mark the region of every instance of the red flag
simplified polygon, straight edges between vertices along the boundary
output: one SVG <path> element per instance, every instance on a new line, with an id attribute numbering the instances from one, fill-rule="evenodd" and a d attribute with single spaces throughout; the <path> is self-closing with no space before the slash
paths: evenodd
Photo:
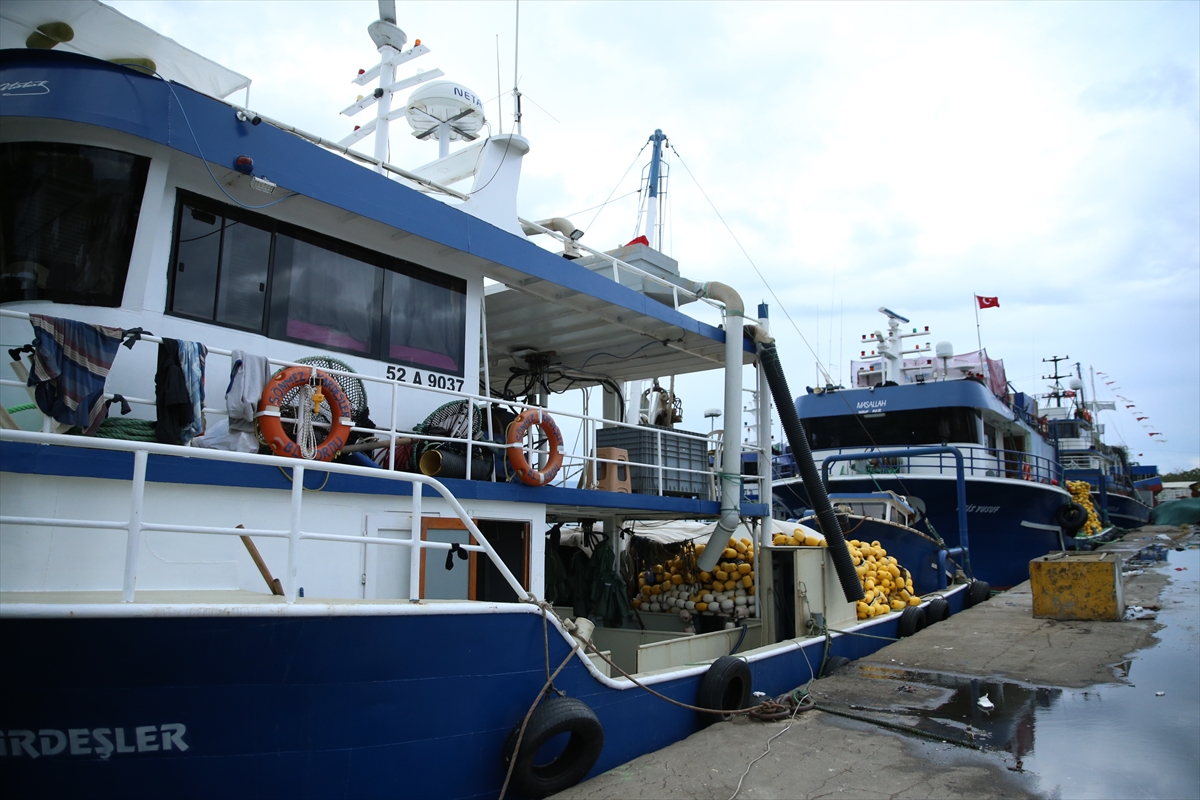
<path id="1" fill-rule="evenodd" d="M 986 297 L 975 295 L 979 309 L 994 308 L 999 307 L 998 297 Z"/>

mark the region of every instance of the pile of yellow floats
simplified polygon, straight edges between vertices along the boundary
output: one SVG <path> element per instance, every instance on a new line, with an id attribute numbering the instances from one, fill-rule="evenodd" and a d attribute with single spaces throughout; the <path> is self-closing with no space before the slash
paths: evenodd
<path id="1" fill-rule="evenodd" d="M 645 611 L 674 613 L 683 610 L 709 614 L 748 616 L 752 614 L 754 603 L 751 599 L 755 594 L 754 547 L 751 538 L 731 539 L 721 555 L 723 559 L 712 572 L 699 571 L 692 560 L 681 554 L 653 567 L 653 581 L 647 580 L 647 575 L 638 576 L 639 594 L 632 601 L 633 607 Z M 704 552 L 705 545 L 701 544 L 695 546 L 696 557 Z"/>
<path id="2" fill-rule="evenodd" d="M 920 605 L 922 599 L 914 592 L 910 573 L 899 565 L 896 558 L 888 555 L 878 541 L 867 543 L 851 539 L 848 543 L 852 559 L 864 590 L 865 599 L 856 603 L 857 617 L 860 621 L 894 611 L 901 611 L 906 607 Z"/>
<path id="3" fill-rule="evenodd" d="M 1082 506 L 1087 512 L 1087 522 L 1079 532 L 1089 536 L 1099 533 L 1102 529 L 1102 523 L 1092 503 L 1090 494 L 1091 486 L 1087 481 L 1067 481 L 1067 488 L 1074 502 Z"/>

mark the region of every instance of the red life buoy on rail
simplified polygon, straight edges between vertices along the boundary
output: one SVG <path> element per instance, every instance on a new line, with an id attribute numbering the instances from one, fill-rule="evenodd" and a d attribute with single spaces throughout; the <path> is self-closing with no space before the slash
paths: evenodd
<path id="1" fill-rule="evenodd" d="M 564 441 L 560 430 L 551 417 L 541 409 L 526 409 L 507 427 L 508 460 L 511 467 L 523 483 L 533 486 L 542 486 L 548 484 L 557 474 L 563 462 Z M 541 429 L 549 441 L 549 456 L 544 469 L 539 470 L 531 466 L 526 458 L 523 446 L 525 437 L 531 425 L 535 425 Z"/>
<path id="2" fill-rule="evenodd" d="M 1027 481 L 1032 481 L 1032 472 L 1031 465 L 1027 463 L 1022 465 L 1022 469 L 1023 479 Z"/>
<path id="3" fill-rule="evenodd" d="M 280 410 L 288 393 L 312 381 L 320 395 L 313 395 L 319 409 L 320 403 L 329 402 L 332 416 L 327 436 L 316 445 L 312 460 L 331 462 L 345 444 L 353 423 L 351 405 L 344 391 L 333 377 L 313 367 L 288 367 L 275 374 L 264 388 L 256 416 L 259 429 L 265 441 L 275 455 L 296 458 L 304 458 L 301 445 L 284 430 Z M 298 428 L 300 421 L 294 422 Z"/>

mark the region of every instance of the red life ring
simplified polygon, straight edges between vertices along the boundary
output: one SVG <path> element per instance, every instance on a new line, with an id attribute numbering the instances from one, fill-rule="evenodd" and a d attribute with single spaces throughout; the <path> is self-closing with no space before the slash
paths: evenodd
<path id="1" fill-rule="evenodd" d="M 508 460 L 511 467 L 523 483 L 533 486 L 543 486 L 553 480 L 562 465 L 563 459 L 564 440 L 559 428 L 549 415 L 541 409 L 526 409 L 507 427 Z M 523 447 L 524 439 L 531 425 L 537 425 L 549 440 L 549 457 L 543 470 L 534 469 L 526 459 Z"/>
<path id="2" fill-rule="evenodd" d="M 262 436 L 275 455 L 296 458 L 303 458 L 300 446 L 284 430 L 280 413 L 280 408 L 288 392 L 307 383 L 315 377 L 321 388 L 321 393 L 334 411 L 328 435 L 317 445 L 313 460 L 329 462 L 333 460 L 345 444 L 353 422 L 351 405 L 345 393 L 335 379 L 323 371 L 310 367 L 288 367 L 275 374 L 264 389 L 256 415 L 256 419 Z"/>
<path id="3" fill-rule="evenodd" d="M 1032 481 L 1032 472 L 1031 465 L 1027 463 L 1022 465 L 1022 469 L 1023 479 L 1027 481 Z"/>

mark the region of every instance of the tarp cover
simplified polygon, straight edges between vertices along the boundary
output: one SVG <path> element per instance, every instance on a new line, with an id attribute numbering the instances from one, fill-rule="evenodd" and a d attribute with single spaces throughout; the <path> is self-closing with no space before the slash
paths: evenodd
<path id="1" fill-rule="evenodd" d="M 1200 497 L 1165 502 L 1152 510 L 1152 523 L 1159 525 L 1171 525 L 1200 524 Z"/>
<path id="2" fill-rule="evenodd" d="M 0 49 L 25 49 L 27 37 L 41 25 L 53 22 L 66 22 L 74 30 L 74 39 L 60 44 L 54 49 L 82 54 L 107 61 L 118 61 L 123 58 L 149 58 L 155 63 L 157 72 L 167 80 L 174 81 L 216 98 L 223 98 L 250 85 L 250 79 L 207 59 L 111 8 L 93 0 L 5 0 L 0 5 Z"/>

